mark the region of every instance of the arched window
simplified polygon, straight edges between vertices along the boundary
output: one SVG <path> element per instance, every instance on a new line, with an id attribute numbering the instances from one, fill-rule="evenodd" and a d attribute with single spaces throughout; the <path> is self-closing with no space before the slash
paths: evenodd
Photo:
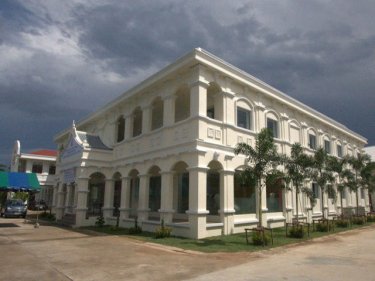
<path id="1" fill-rule="evenodd" d="M 215 161 L 211 161 L 209 165 L 208 164 L 209 169 L 207 173 L 207 182 L 206 205 L 210 215 L 217 215 L 220 208 L 220 175 L 219 171 L 222 170 L 222 166 L 219 162 Z"/>
<path id="2" fill-rule="evenodd" d="M 300 128 L 299 124 L 295 121 L 293 121 L 289 123 L 289 137 L 290 143 L 294 144 L 295 143 L 300 143 Z"/>
<path id="3" fill-rule="evenodd" d="M 137 215 L 138 206 L 139 196 L 139 173 L 137 170 L 133 170 L 129 173 L 130 181 L 130 194 L 129 198 L 130 216 L 132 216 L 133 217 Z"/>
<path id="4" fill-rule="evenodd" d="M 308 144 L 309 148 L 314 149 L 314 151 L 317 147 L 317 145 L 316 134 L 314 130 L 310 129 L 308 132 Z"/>
<path id="5" fill-rule="evenodd" d="M 114 183 L 114 192 L 113 197 L 114 195 L 113 202 L 113 208 L 114 208 L 113 212 L 113 216 L 115 216 L 115 217 L 120 215 L 120 211 L 119 210 L 121 202 L 121 196 L 122 186 L 121 175 L 120 173 L 116 173 L 113 177 Z"/>
<path id="6" fill-rule="evenodd" d="M 237 116 L 236 114 L 237 121 L 236 119 L 237 126 L 248 130 L 252 130 L 252 112 L 251 108 L 248 103 L 243 100 L 238 100 L 240 101 L 237 101 L 236 108 Z"/>
<path id="7" fill-rule="evenodd" d="M 134 110 L 133 115 L 133 137 L 135 137 L 141 134 L 142 132 L 142 111 L 139 106 Z"/>
<path id="8" fill-rule="evenodd" d="M 177 213 L 181 214 L 185 214 L 186 212 L 189 208 L 189 173 L 187 170 L 187 164 L 183 162 L 179 162 L 174 166 L 173 170 L 175 171 L 174 178 L 174 207 L 177 211 Z"/>
<path id="9" fill-rule="evenodd" d="M 269 130 L 270 130 L 273 135 L 274 138 L 279 138 L 279 125 L 278 118 L 274 113 L 270 112 L 268 114 L 267 112 L 266 123 L 267 121 L 266 125 Z"/>
<path id="10" fill-rule="evenodd" d="M 190 115 L 190 95 L 189 88 L 187 87 L 183 87 L 178 90 L 176 94 L 175 105 L 175 122 L 178 122 L 187 119 Z"/>
<path id="11" fill-rule="evenodd" d="M 163 125 L 163 102 L 159 96 L 152 104 L 151 125 L 151 130 L 154 130 L 162 127 Z"/>
<path id="12" fill-rule="evenodd" d="M 120 116 L 117 120 L 117 142 L 120 142 L 124 140 L 125 134 L 125 118 L 122 116 Z"/>
<path id="13" fill-rule="evenodd" d="M 90 176 L 89 183 L 89 190 L 87 204 L 87 209 L 88 207 L 87 214 L 89 216 L 100 216 L 102 213 L 102 209 L 104 202 L 105 179 L 104 175 L 100 173 L 95 173 Z"/>
<path id="14" fill-rule="evenodd" d="M 266 189 L 267 207 L 269 212 L 282 212 L 283 210 L 283 184 L 281 180 L 278 181 L 272 184 L 268 184 L 266 185 Z"/>
<path id="15" fill-rule="evenodd" d="M 161 169 L 156 166 L 155 166 L 151 168 L 149 172 L 150 176 L 149 183 L 149 208 L 151 212 L 156 212 L 160 209 L 161 203 L 161 179 L 160 170 Z"/>
<path id="16" fill-rule="evenodd" d="M 255 182 L 252 182 L 248 179 L 245 176 L 241 175 L 241 171 L 236 170 L 234 177 L 234 208 L 237 214 L 243 214 L 256 213 L 256 199 L 255 186 Z"/>
<path id="17" fill-rule="evenodd" d="M 331 154 L 331 142 L 328 136 L 324 136 L 324 149 L 327 154 Z"/>

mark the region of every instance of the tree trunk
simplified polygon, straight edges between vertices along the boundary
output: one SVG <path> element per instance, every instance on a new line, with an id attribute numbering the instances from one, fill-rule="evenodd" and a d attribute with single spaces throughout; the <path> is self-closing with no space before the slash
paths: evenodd
<path id="1" fill-rule="evenodd" d="M 299 216 L 298 201 L 298 185 L 296 185 L 296 211 L 297 225 L 299 221 Z"/>
<path id="2" fill-rule="evenodd" d="M 343 213 L 343 193 L 346 191 L 343 190 L 341 191 L 340 192 L 340 202 L 341 212 L 341 216 Z"/>
<path id="3" fill-rule="evenodd" d="M 259 195 L 258 193 L 259 198 L 258 203 L 259 201 L 258 212 L 258 227 L 262 228 L 262 190 L 261 179 L 258 179 L 258 187 Z"/>
<path id="4" fill-rule="evenodd" d="M 322 218 L 325 219 L 324 208 L 324 191 L 322 187 L 320 187 L 321 195 L 321 206 L 322 214 Z"/>

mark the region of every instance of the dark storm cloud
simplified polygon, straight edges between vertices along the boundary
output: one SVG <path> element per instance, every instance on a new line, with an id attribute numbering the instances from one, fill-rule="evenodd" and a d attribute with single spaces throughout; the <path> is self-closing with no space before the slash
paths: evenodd
<path id="1" fill-rule="evenodd" d="M 26 149 L 44 147 L 53 148 L 53 135 L 69 126 L 73 119 L 78 120 L 169 63 L 196 47 L 201 47 L 220 57 L 342 123 L 368 138 L 370 144 L 375 144 L 374 88 L 375 60 L 374 4 L 370 0 L 359 3 L 327 1 L 232 1 L 151 1 L 44 1 L 0 1 L 0 136 L 0 162 L 7 163 L 14 139 L 20 138 Z"/>

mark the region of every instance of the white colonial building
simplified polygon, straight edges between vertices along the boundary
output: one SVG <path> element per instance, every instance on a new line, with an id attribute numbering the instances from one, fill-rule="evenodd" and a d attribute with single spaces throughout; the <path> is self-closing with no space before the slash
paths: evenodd
<path id="1" fill-rule="evenodd" d="M 40 186 L 40 192 L 36 193 L 34 199 L 36 203 L 43 201 L 46 203 L 47 207 L 51 207 L 52 203 L 53 191 L 53 187 L 56 186 L 56 179 L 55 175 L 56 171 L 56 160 L 57 152 L 56 150 L 42 149 L 37 150 L 26 153 L 21 153 L 21 146 L 20 141 L 16 140 L 14 146 L 12 156 L 11 168 L 11 172 L 17 172 L 36 173 Z"/>
<path id="2" fill-rule="evenodd" d="M 266 127 L 272 129 L 279 152 L 289 154 L 292 143 L 299 142 L 309 154 L 320 146 L 325 147 L 329 154 L 339 157 L 360 152 L 366 143 L 366 139 L 339 123 L 316 111 L 204 50 L 197 48 L 136 86 L 85 119 L 56 136 L 55 140 L 59 147 L 58 168 L 59 181 L 54 191 L 54 211 L 58 219 L 79 226 L 93 225 L 102 213 L 107 224 L 115 224 L 118 214 L 120 226 L 132 227 L 136 218 L 143 230 L 152 231 L 164 220 L 165 224 L 173 229 L 173 235 L 195 238 L 242 232 L 244 228 L 256 226 L 259 215 L 263 216 L 263 222 L 272 228 L 292 219 L 295 213 L 295 203 L 292 191 L 286 191 L 277 186 L 268 186 L 263 193 L 263 214 L 256 214 L 256 196 L 250 188 L 241 185 L 236 174 L 244 165 L 244 157 L 233 154 L 233 149 L 238 142 L 245 142 L 253 146 L 257 132 Z M 299 209 L 308 220 L 322 215 L 322 208 L 329 216 L 340 211 L 340 199 L 335 202 L 327 196 L 320 202 L 319 189 L 312 183 L 305 183 L 313 188 L 317 198 L 317 204 L 313 209 L 307 199 L 301 197 Z M 347 191 L 343 201 L 345 206 L 355 205 L 355 195 Z M 360 203 L 368 209 L 368 199 L 364 198 Z"/>

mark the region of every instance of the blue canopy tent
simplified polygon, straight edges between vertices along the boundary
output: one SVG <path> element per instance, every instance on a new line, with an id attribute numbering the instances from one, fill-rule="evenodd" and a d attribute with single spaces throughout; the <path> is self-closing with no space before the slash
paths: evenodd
<path id="1" fill-rule="evenodd" d="M 6 192 L 11 191 L 15 192 L 19 191 L 30 192 L 36 192 L 40 191 L 40 185 L 37 177 L 36 174 L 32 173 L 9 172 L 4 172 L 0 171 L 0 191 Z"/>

